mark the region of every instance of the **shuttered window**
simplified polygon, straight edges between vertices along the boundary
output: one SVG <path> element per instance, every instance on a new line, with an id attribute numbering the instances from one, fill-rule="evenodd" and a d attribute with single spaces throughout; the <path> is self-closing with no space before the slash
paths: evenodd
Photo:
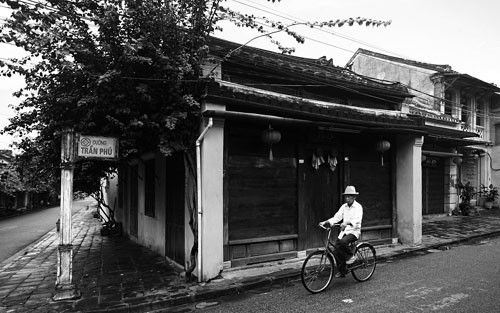
<path id="1" fill-rule="evenodd" d="M 155 158 L 150 160 L 145 161 L 145 216 L 155 217 Z"/>

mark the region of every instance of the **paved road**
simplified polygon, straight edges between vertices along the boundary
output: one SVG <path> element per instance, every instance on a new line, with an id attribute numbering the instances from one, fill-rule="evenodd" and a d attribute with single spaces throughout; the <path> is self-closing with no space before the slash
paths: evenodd
<path id="1" fill-rule="evenodd" d="M 299 281 L 295 281 L 285 286 L 277 286 L 254 290 L 238 295 L 190 305 L 181 308 L 158 310 L 157 312 L 201 312 L 205 313 L 228 312 L 344 312 L 460 312 L 500 312 L 500 290 L 499 286 L 500 268 L 499 258 L 500 252 L 500 237 L 452 247 L 448 250 L 431 250 L 415 257 L 397 259 L 393 262 L 379 264 L 373 278 L 367 282 L 357 283 L 350 275 L 346 278 L 336 280 L 325 292 L 315 295 L 310 294 L 304 289 Z"/>
<path id="2" fill-rule="evenodd" d="M 54 207 L 35 211 L 34 211 L 18 216 L 8 218 L 0 221 L 0 263 L 32 243 L 52 229 L 56 226 L 56 222 L 59 217 L 60 211 L 60 207 Z M 95 202 L 92 198 L 89 200 L 85 200 L 75 201 L 73 204 L 73 213 Z"/>

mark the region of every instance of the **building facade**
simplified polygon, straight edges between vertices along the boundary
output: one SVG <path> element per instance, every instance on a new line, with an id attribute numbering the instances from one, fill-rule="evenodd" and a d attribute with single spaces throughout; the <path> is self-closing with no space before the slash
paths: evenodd
<path id="1" fill-rule="evenodd" d="M 453 71 L 451 66 L 425 63 L 386 55 L 363 49 L 359 49 L 345 66 L 358 74 L 380 81 L 396 81 L 407 87 L 414 96 L 410 102 L 401 109 L 411 114 L 423 117 L 428 134 L 424 136 L 424 142 L 422 154 L 422 214 L 449 213 L 457 207 L 459 201 L 457 183 L 469 183 L 479 192 L 482 185 L 487 186 L 493 183 L 497 186 L 500 181 L 495 177 L 493 164 L 495 139 L 494 129 L 498 123 L 494 113 L 498 108 L 498 87 L 468 75 Z M 477 196 L 474 200 L 477 204 L 481 204 L 481 197 Z"/>
<path id="2" fill-rule="evenodd" d="M 219 64 L 207 65 L 206 71 L 215 74 L 214 80 L 206 85 L 206 94 L 201 98 L 202 114 L 199 138 L 193 148 L 197 157 L 180 152 L 170 156 L 154 151 L 130 162 L 110 184 L 116 184 L 116 195 L 107 195 L 108 199 L 117 199 L 116 219 L 122 222 L 124 230 L 131 239 L 163 255 L 204 281 L 217 277 L 225 268 L 302 256 L 321 246 L 323 233 L 316 225 L 335 213 L 343 201 L 341 194 L 347 185 L 354 185 L 360 193 L 358 199 L 364 208 L 362 239 L 376 244 L 397 241 L 408 244 L 420 244 L 423 203 L 431 203 L 426 207 L 444 212 L 458 197 L 450 187 L 460 174 L 458 164 L 470 155 L 463 147 L 472 144 L 484 145 L 486 140 L 479 135 L 477 120 L 473 120 L 470 128 L 465 129 L 459 120 L 462 110 L 449 117 L 439 113 L 447 107 L 430 95 L 424 107 L 411 89 L 399 83 L 379 81 L 347 69 L 333 66 L 329 60 L 300 58 L 213 39 L 210 47 L 214 60 L 225 60 Z M 438 83 L 428 90 L 445 92 Z M 443 205 L 433 205 L 437 193 Z M 443 183 L 435 186 L 435 175 L 439 176 Z M 479 159 L 485 156 L 473 149 Z M 441 78 L 429 74 L 437 82 Z M 470 165 L 478 171 L 479 165 Z M 360 60 L 353 58 L 353 65 Z"/>

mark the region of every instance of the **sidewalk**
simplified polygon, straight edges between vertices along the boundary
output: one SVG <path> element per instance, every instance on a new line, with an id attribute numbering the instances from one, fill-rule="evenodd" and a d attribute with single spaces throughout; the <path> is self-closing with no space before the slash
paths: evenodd
<path id="1" fill-rule="evenodd" d="M 166 307 L 207 300 L 224 295 L 235 294 L 254 288 L 272 285 L 299 278 L 303 258 L 278 262 L 268 263 L 243 269 L 230 269 L 223 272 L 220 278 L 205 284 L 187 283 L 180 270 L 149 250 L 138 245 L 122 237 L 101 237 L 100 232 L 100 223 L 93 216 L 94 208 L 86 208 L 73 216 L 74 251 L 73 280 L 83 295 L 79 300 L 52 302 L 56 277 L 57 261 L 58 233 L 54 230 L 49 232 L 32 245 L 0 265 L 0 313 L 13 312 L 145 312 Z M 376 247 L 378 260 L 381 261 L 418 252 L 450 245 L 475 238 L 500 235 L 500 209 L 488 210 L 480 210 L 481 216 L 470 217 L 442 216 L 425 217 L 423 221 L 423 243 L 419 246 L 393 245 Z"/>

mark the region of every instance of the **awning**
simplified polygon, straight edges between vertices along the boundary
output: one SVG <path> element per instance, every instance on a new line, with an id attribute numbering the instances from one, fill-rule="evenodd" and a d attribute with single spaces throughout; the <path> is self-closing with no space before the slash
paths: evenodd
<path id="1" fill-rule="evenodd" d="M 210 102 L 224 104 L 226 108 L 226 113 L 216 112 L 203 112 L 204 116 L 224 115 L 231 118 L 249 118 L 270 119 L 296 121 L 328 125 L 341 125 L 346 128 L 362 130 L 395 131 L 421 132 L 421 120 L 417 118 L 411 118 L 396 111 L 386 110 L 376 110 L 320 101 L 255 89 L 239 85 L 221 82 L 212 84 L 205 95 L 204 100 Z"/>
<path id="2" fill-rule="evenodd" d="M 446 136 L 442 136 L 431 134 L 430 134 L 425 138 L 425 143 L 429 143 L 429 142 L 438 144 L 442 146 L 452 147 L 463 146 L 481 145 L 485 145 L 489 143 L 488 141 L 480 140 L 476 140 L 464 138 L 459 138 Z"/>
<path id="3" fill-rule="evenodd" d="M 465 131 L 461 130 L 442 127 L 432 126 L 428 125 L 424 125 L 422 129 L 426 131 L 431 135 L 437 137 L 449 138 L 460 139 L 475 137 L 479 137 L 479 135 L 475 132 Z"/>

